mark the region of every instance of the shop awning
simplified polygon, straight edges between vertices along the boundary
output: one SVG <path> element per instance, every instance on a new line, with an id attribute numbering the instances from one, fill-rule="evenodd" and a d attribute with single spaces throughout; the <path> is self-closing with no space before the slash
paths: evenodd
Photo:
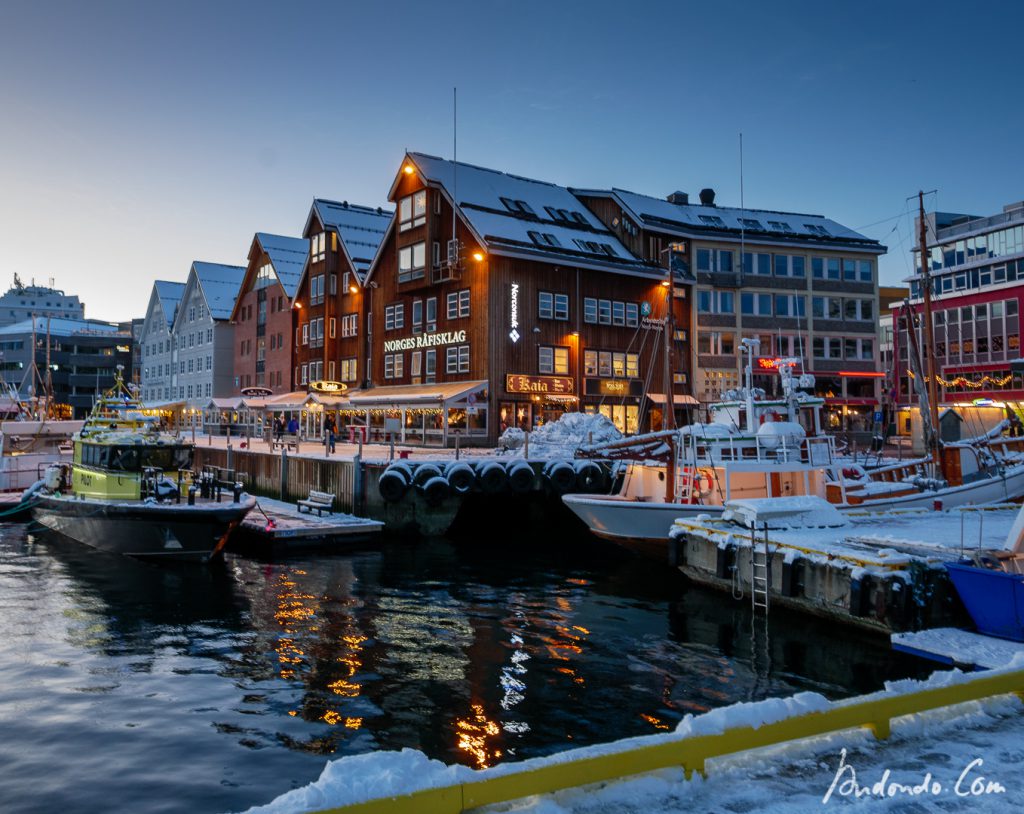
<path id="1" fill-rule="evenodd" d="M 485 389 L 489 383 L 485 380 L 480 381 L 453 382 L 425 385 L 387 386 L 349 394 L 349 402 L 355 407 L 391 407 L 399 410 L 402 406 L 444 405 L 464 399 L 472 393 Z"/>
<path id="2" fill-rule="evenodd" d="M 265 399 L 264 409 L 269 410 L 287 410 L 302 409 L 306 406 L 310 399 L 310 394 L 305 391 L 293 391 L 288 393 L 282 394 Z"/>
<path id="3" fill-rule="evenodd" d="M 673 406 L 699 406 L 699 402 L 694 396 L 687 394 L 673 394 Z M 667 403 L 666 394 L 662 393 L 647 393 L 646 396 L 652 403 L 663 405 Z"/>
<path id="4" fill-rule="evenodd" d="M 338 408 L 350 405 L 350 396 L 361 391 L 355 390 L 342 393 L 331 393 L 313 392 L 309 394 L 309 402 L 316 403 L 328 408 Z"/>
<path id="5" fill-rule="evenodd" d="M 238 410 L 242 403 L 242 399 L 237 397 L 232 398 L 222 397 L 216 397 L 209 400 L 207 404 L 207 408 L 213 408 L 221 410 Z"/>
<path id="6" fill-rule="evenodd" d="M 264 398 L 243 398 L 240 403 L 239 408 L 244 409 L 261 410 L 265 408 L 267 400 Z"/>
<path id="7" fill-rule="evenodd" d="M 183 400 L 176 400 L 174 401 L 169 401 L 145 403 L 143 405 L 143 410 L 167 411 L 185 407 L 187 402 Z"/>

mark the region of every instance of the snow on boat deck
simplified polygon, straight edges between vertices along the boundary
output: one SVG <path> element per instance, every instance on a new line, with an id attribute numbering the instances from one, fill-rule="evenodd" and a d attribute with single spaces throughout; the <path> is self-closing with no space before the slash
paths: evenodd
<path id="1" fill-rule="evenodd" d="M 881 513 L 863 512 L 846 512 L 844 525 L 816 527 L 812 523 L 801 527 L 772 528 L 777 523 L 770 523 L 768 533 L 769 547 L 792 551 L 793 556 L 802 556 L 821 561 L 845 561 L 855 567 L 886 571 L 900 570 L 914 560 L 938 568 L 944 562 L 979 548 L 1001 548 L 1020 509 L 1017 505 L 1004 504 L 984 507 L 963 507 L 942 511 L 908 509 Z M 719 544 L 732 543 L 741 545 L 750 541 L 750 530 L 721 518 L 699 518 L 695 520 L 678 520 L 674 527 L 675 533 L 687 533 L 713 540 Z M 757 530 L 756 537 L 758 544 L 763 538 L 764 532 Z"/>
<path id="2" fill-rule="evenodd" d="M 935 628 L 923 631 L 898 633 L 890 635 L 893 649 L 942 663 L 974 669 L 995 669 L 1009 665 L 1018 654 L 1024 653 L 1024 643 L 1003 640 L 973 632 L 955 628 Z"/>
<path id="3" fill-rule="evenodd" d="M 302 539 L 330 539 L 340 537 L 364 536 L 379 533 L 384 526 L 382 522 L 335 511 L 318 516 L 315 512 L 299 512 L 297 504 L 261 497 L 257 501 L 257 507 L 247 515 L 240 528 L 268 541 L 284 541 Z"/>

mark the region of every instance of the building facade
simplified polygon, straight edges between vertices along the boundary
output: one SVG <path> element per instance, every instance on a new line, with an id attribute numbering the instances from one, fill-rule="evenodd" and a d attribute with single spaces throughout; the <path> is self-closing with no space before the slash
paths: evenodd
<path id="1" fill-rule="evenodd" d="M 16 273 L 12 286 L 0 299 L 0 326 L 26 321 L 36 317 L 46 317 L 77 320 L 85 320 L 84 307 L 77 295 L 68 295 L 62 290 L 54 288 L 52 283 L 48 286 L 37 286 L 33 280 L 28 286 L 24 285 Z"/>
<path id="2" fill-rule="evenodd" d="M 369 272 L 364 289 L 369 332 L 367 368 L 370 388 L 350 396 L 352 407 L 370 410 L 371 432 L 386 428 L 388 419 L 399 423 L 403 439 L 428 443 L 450 443 L 454 434 L 479 443 L 492 443 L 510 426 L 529 430 L 570 410 L 605 413 L 626 433 L 661 425 L 661 406 L 649 397 L 656 388 L 663 394 L 663 335 L 669 290 L 667 269 L 637 257 L 565 187 L 415 153 L 407 153 L 388 196 L 397 209 Z M 681 403 L 689 387 L 675 385 L 676 403 Z"/>
<path id="3" fill-rule="evenodd" d="M 296 390 L 307 389 L 312 382 L 342 383 L 348 391 L 359 387 L 366 359 L 366 342 L 363 282 L 393 216 L 392 211 L 321 199 L 314 199 L 302 234 L 308 242 L 308 261 L 304 269 L 296 299 L 296 322 L 292 383 Z"/>
<path id="4" fill-rule="evenodd" d="M 987 217 L 952 213 L 926 213 L 928 268 L 931 286 L 933 335 L 940 403 L 949 404 L 987 400 L 1002 402 L 1024 400 L 1024 371 L 1020 362 L 1020 312 L 1024 290 L 1024 201 L 1005 206 L 1002 212 Z M 909 278 L 910 297 L 907 309 L 894 308 L 897 399 L 901 405 L 917 404 L 910 354 L 919 354 L 924 342 L 921 277 Z M 915 249 L 915 268 L 920 270 L 920 251 Z"/>
<path id="5" fill-rule="evenodd" d="M 257 233 L 251 243 L 247 267 L 230 316 L 234 328 L 232 393 L 236 395 L 249 388 L 260 388 L 278 394 L 290 391 L 293 350 L 293 325 L 292 308 L 297 288 L 307 257 L 306 242 L 299 238 Z"/>
<path id="6" fill-rule="evenodd" d="M 140 383 L 142 399 L 147 403 L 156 403 L 177 400 L 174 342 L 172 331 L 179 304 L 186 284 L 169 281 L 158 280 L 154 283 L 139 339 L 141 351 L 141 372 Z"/>
<path id="7" fill-rule="evenodd" d="M 190 269 L 172 329 L 172 387 L 178 400 L 184 402 L 194 416 L 207 406 L 212 397 L 226 397 L 233 393 L 234 332 L 229 320 L 247 268 L 195 261 Z"/>
<path id="8" fill-rule="evenodd" d="M 57 415 L 67 418 L 82 419 L 90 411 L 97 395 L 114 385 L 117 366 L 122 366 L 126 376 L 131 364 L 131 333 L 114 324 L 93 320 L 38 318 L 0 327 L 0 346 L 3 352 L 3 382 L 5 389 L 16 390 L 19 400 L 30 403 L 48 390 L 52 393 Z"/>
<path id="9" fill-rule="evenodd" d="M 877 257 L 885 252 L 885 247 L 823 216 L 718 206 L 712 189 L 701 190 L 699 203 L 690 203 L 688 194 L 676 192 L 664 199 L 617 190 L 574 190 L 635 254 L 651 263 L 673 245 L 697 279 L 693 299 L 693 392 L 703 405 L 719 400 L 727 390 L 742 385 L 741 339 L 752 338 L 760 341 L 754 384 L 771 393 L 778 389 L 775 359 L 799 358 L 801 371 L 815 374 L 817 394 L 825 396 L 831 429 L 866 430 L 880 399 L 880 381 L 877 334 L 878 306 Z"/>

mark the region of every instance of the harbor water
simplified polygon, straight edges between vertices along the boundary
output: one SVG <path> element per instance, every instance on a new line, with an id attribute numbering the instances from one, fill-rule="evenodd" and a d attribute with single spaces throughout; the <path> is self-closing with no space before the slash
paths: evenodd
<path id="1" fill-rule="evenodd" d="M 922 674 L 928 668 L 892 655 L 884 640 L 866 640 L 781 612 L 754 620 L 745 601 L 687 586 L 679 574 L 586 536 L 540 535 L 502 539 L 492 533 L 426 541 L 384 540 L 367 549 L 266 561 L 233 554 L 217 565 L 167 568 L 91 550 L 64 539 L 5 524 L 0 527 L 0 607 L 6 631 L 0 642 L 0 798 L 4 812 L 213 812 L 241 810 L 313 781 L 332 757 L 378 750 L 418 749 L 439 760 L 481 767 L 673 728 L 684 715 L 732 703 L 811 690 L 838 697 L 877 689 L 888 678 Z"/>

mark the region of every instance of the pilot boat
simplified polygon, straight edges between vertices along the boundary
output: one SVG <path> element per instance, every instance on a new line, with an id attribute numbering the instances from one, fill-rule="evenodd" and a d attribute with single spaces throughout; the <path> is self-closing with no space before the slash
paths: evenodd
<path id="1" fill-rule="evenodd" d="M 243 493 L 239 484 L 232 484 L 224 503 L 222 484 L 200 483 L 192 471 L 193 446 L 174 434 L 161 430 L 154 417 L 144 415 L 142 403 L 124 386 L 119 365 L 114 387 L 100 397 L 79 432 L 73 436 L 73 462 L 49 467 L 42 480 L 26 491 L 23 502 L 30 503 L 33 519 L 45 527 L 99 550 L 146 558 L 208 560 L 220 554 L 233 530 L 255 505 L 255 498 Z"/>

